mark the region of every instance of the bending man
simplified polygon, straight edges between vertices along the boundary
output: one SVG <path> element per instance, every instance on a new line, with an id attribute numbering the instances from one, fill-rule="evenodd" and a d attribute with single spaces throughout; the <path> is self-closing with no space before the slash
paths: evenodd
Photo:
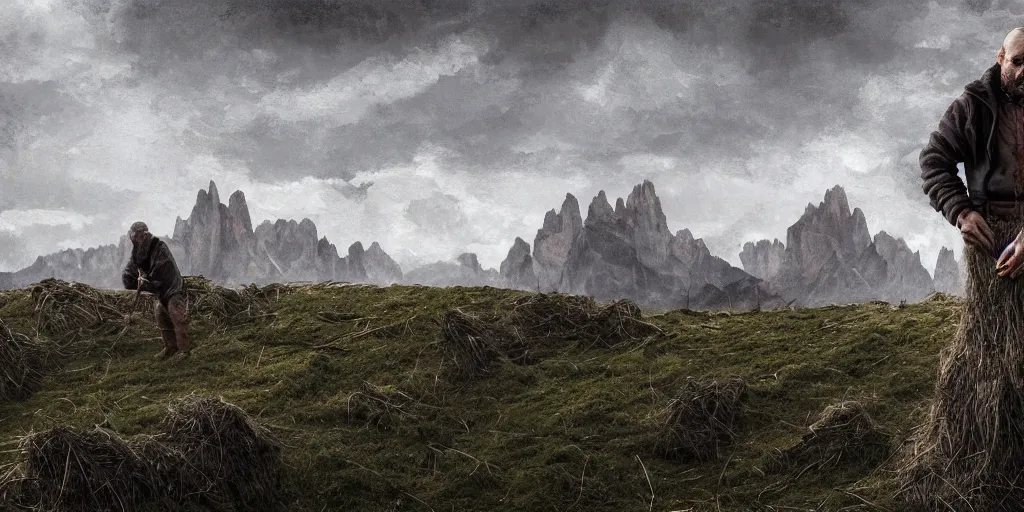
<path id="1" fill-rule="evenodd" d="M 126 289 L 146 291 L 155 294 L 158 300 L 154 308 L 154 314 L 161 331 L 161 336 L 165 347 L 156 357 L 162 360 L 180 352 L 183 358 L 191 353 L 187 326 L 187 314 L 183 290 L 183 279 L 171 252 L 166 243 L 151 234 L 144 222 L 136 222 L 131 227 L 128 234 L 133 245 L 131 258 L 122 275 L 122 281 Z"/>

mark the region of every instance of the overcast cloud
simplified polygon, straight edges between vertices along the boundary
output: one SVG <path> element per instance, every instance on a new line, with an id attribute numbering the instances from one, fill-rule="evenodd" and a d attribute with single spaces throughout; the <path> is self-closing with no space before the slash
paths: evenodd
<path id="1" fill-rule="evenodd" d="M 717 254 L 738 266 L 743 242 L 786 237 L 786 228 L 835 184 L 844 186 L 853 206 L 864 209 L 872 234 L 882 230 L 904 238 L 931 272 L 940 246 L 963 248 L 956 231 L 930 208 L 920 188 L 917 155 L 951 100 L 992 64 L 1003 36 L 1024 14 L 1020 2 L 973 0 L 940 1 L 836 0 L 434 0 L 11 0 L 0 5 L 0 254 L 0 271 L 26 267 L 38 254 L 115 242 L 133 220 L 145 219 L 155 233 L 171 233 L 176 216 L 188 216 L 198 190 L 214 179 L 224 199 L 237 188 L 245 191 L 254 221 L 309 217 L 340 248 L 377 241 L 406 268 L 475 251 L 484 266 L 497 268 L 517 235 L 531 243 L 547 209 L 558 208 L 567 191 L 577 196 L 584 211 L 600 189 L 614 201 L 644 179 L 653 180 L 673 231 L 688 228 Z M 350 191 L 366 181 L 365 196 Z"/>

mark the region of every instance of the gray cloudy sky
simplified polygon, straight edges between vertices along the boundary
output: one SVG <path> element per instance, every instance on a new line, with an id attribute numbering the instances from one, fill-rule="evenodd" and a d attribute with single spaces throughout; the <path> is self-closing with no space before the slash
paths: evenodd
<path id="1" fill-rule="evenodd" d="M 0 270 L 20 269 L 42 253 L 114 242 L 133 220 L 145 219 L 156 233 L 171 233 L 176 216 L 188 216 L 198 190 L 215 179 L 223 200 L 236 188 L 245 191 L 254 221 L 309 217 L 343 252 L 353 241 L 378 242 L 406 268 L 472 250 L 485 267 L 497 267 L 517 235 L 532 243 L 546 210 L 558 207 L 567 191 L 577 196 L 584 210 L 602 188 L 614 201 L 646 178 L 653 181 L 673 231 L 688 228 L 717 254 L 737 265 L 742 242 L 784 236 L 809 202 L 820 203 L 826 189 L 839 183 L 866 214 L 872 234 L 882 229 L 906 239 L 931 271 L 941 245 L 962 249 L 957 232 L 929 207 L 920 187 L 917 154 L 950 101 L 992 64 L 1003 35 L 1020 21 L 1024 4 L 1002 0 L 620 0 L 7 0 L 0 10 Z M 350 192 L 363 182 L 372 182 L 364 196 Z"/>

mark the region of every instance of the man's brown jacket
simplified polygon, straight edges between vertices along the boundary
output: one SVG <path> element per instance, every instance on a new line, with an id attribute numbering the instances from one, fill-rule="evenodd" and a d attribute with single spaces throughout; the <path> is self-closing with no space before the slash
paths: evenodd
<path id="1" fill-rule="evenodd" d="M 929 198 L 931 206 L 955 226 L 959 213 L 969 208 L 981 211 L 987 201 L 1016 201 L 1012 169 L 1004 169 L 998 161 L 994 135 L 1000 102 L 1004 101 L 1000 77 L 1000 67 L 997 63 L 985 71 L 981 78 L 968 84 L 962 94 L 948 107 L 939 124 L 938 129 L 931 133 L 929 141 L 920 154 L 921 176 L 923 180 L 923 190 Z M 966 183 L 958 177 L 957 163 L 964 163 Z"/>

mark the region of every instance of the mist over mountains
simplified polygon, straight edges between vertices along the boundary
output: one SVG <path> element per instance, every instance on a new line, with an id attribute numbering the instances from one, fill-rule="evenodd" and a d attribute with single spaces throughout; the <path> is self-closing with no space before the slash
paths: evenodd
<path id="1" fill-rule="evenodd" d="M 253 226 L 244 192 L 234 191 L 224 204 L 212 180 L 207 190 L 200 190 L 188 219 L 176 218 L 173 235 L 162 237 L 170 247 L 184 275 L 202 275 L 225 286 L 304 281 L 342 281 L 388 285 L 397 283 L 436 286 L 485 286 L 585 295 L 608 301 L 628 298 L 646 307 L 670 309 L 735 310 L 872 301 L 917 302 L 938 291 L 960 295 L 963 288 L 962 271 L 951 250 L 943 248 L 930 275 L 918 253 L 910 250 L 904 240 L 883 231 L 870 235 L 863 210 L 850 206 L 844 189 L 838 185 L 828 190 L 818 205 L 808 204 L 802 216 L 788 228 L 786 242 L 763 240 L 747 242 L 741 251 L 742 270 L 710 252 L 706 244 L 685 228 L 672 233 L 652 182 L 645 180 L 613 204 L 603 190 L 590 200 L 585 219 L 577 197 L 567 193 L 558 210 L 548 210 L 530 245 L 523 237 L 516 237 L 499 269 L 484 269 L 471 251 L 417 268 L 402 269 L 378 242 L 352 242 L 343 253 L 328 238 L 319 236 L 316 225 L 307 218 L 300 221 L 279 219 Z M 130 254 L 130 243 L 124 235 L 117 243 L 84 250 L 76 248 L 38 257 L 31 266 L 12 273 L 0 273 L 0 288 L 25 287 L 49 276 L 109 288 L 120 288 L 120 272 Z"/>
<path id="2" fill-rule="evenodd" d="M 897 234 L 922 255 L 930 271 L 942 246 L 960 250 L 959 234 L 930 209 L 920 188 L 917 156 L 949 103 L 994 63 L 999 44 L 1024 12 L 1021 2 L 971 0 L 827 2 L 780 0 L 610 2 L 606 0 L 449 0 L 426 2 L 346 0 L 67 0 L 59 2 L 0 2 L 0 24 L 6 34 L 0 80 L 0 271 L 14 271 L 31 265 L 39 254 L 116 243 L 126 221 L 150 217 L 153 230 L 172 236 L 175 216 L 211 178 L 220 186 L 225 205 L 232 190 L 245 191 L 253 219 L 310 219 L 339 246 L 339 257 L 353 240 L 374 239 L 406 270 L 471 250 L 486 267 L 497 267 L 517 235 L 530 245 L 546 209 L 558 207 L 568 190 L 576 194 L 585 215 L 591 199 L 604 189 L 611 203 L 647 178 L 656 183 L 665 214 L 701 237 L 711 252 L 742 268 L 736 256 L 744 242 L 782 236 L 810 202 L 838 182 L 868 217 L 870 230 Z"/>

